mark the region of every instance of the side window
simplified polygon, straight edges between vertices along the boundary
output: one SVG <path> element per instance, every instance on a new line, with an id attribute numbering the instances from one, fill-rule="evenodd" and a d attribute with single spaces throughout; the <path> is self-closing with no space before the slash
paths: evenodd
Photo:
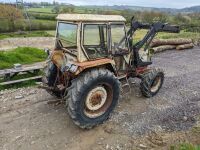
<path id="1" fill-rule="evenodd" d="M 112 47 L 112 51 L 128 51 L 128 46 L 125 36 L 126 36 L 125 31 L 125 27 L 122 23 L 121 25 L 111 25 L 111 36 L 112 40 L 111 38 L 112 44 L 111 42 Z"/>
<path id="2" fill-rule="evenodd" d="M 87 45 L 92 45 L 90 46 L 95 45 L 100 45 L 100 41 L 99 30 L 98 25 L 85 25 L 84 30 L 84 43 L 85 47 Z"/>
<path id="3" fill-rule="evenodd" d="M 84 24 L 83 35 L 83 46 L 90 58 L 96 58 L 103 57 L 107 56 L 108 47 L 107 42 L 107 25 L 101 24 L 103 25 L 90 24 L 86 24 L 85 26 Z"/>

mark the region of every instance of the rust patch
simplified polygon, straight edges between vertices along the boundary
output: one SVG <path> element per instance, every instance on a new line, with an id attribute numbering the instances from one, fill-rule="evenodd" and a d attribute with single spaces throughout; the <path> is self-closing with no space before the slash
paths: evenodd
<path id="1" fill-rule="evenodd" d="M 61 68 L 61 67 L 64 62 L 65 57 L 63 53 L 63 51 L 53 51 L 52 58 L 51 58 L 54 64 L 59 68 Z"/>
<path id="2" fill-rule="evenodd" d="M 75 74 L 77 75 L 78 74 L 84 70 L 88 68 L 93 68 L 91 67 L 100 66 L 106 64 L 115 64 L 114 60 L 107 58 L 102 58 L 104 59 L 100 59 L 92 61 L 80 62 L 82 63 L 77 62 L 73 63 L 78 66 L 79 66 L 78 70 Z"/>

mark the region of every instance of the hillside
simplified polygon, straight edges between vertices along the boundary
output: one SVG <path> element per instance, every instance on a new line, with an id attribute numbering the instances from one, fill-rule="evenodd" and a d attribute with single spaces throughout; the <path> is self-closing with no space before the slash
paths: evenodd
<path id="1" fill-rule="evenodd" d="M 170 8 L 163 8 L 147 7 L 136 6 L 122 5 L 114 5 L 112 6 L 84 6 L 84 7 L 97 9 L 97 8 L 101 9 L 114 10 L 127 10 L 142 11 L 157 11 L 171 13 L 200 13 L 200 5 L 198 6 L 189 7 L 180 9 Z"/>
<path id="2" fill-rule="evenodd" d="M 193 13 L 200 13 L 200 4 L 199 6 L 195 6 L 182 9 L 181 10 L 182 12 Z"/>

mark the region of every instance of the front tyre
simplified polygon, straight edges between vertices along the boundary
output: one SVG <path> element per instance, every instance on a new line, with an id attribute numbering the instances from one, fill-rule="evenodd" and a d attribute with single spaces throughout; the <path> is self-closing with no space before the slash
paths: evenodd
<path id="1" fill-rule="evenodd" d="M 162 70 L 158 69 L 153 69 L 151 70 L 146 73 L 142 75 L 142 80 L 140 86 L 141 91 L 143 96 L 147 97 L 148 98 L 155 96 L 159 91 L 161 88 L 163 84 L 164 80 L 164 74 Z"/>
<path id="2" fill-rule="evenodd" d="M 105 69 L 94 69 L 84 73 L 72 81 L 72 85 L 69 89 L 67 97 L 68 107 L 68 111 L 70 116 L 73 120 L 75 124 L 82 128 L 91 128 L 97 125 L 102 123 L 106 120 L 107 120 L 110 114 L 115 107 L 117 103 L 119 98 L 120 88 L 120 84 L 118 80 L 109 70 Z"/>

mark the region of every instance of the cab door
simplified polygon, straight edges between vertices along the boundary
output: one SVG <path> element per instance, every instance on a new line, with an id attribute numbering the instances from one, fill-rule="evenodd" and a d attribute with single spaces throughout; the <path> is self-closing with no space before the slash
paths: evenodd
<path id="1" fill-rule="evenodd" d="M 112 54 L 113 57 L 115 62 L 117 71 L 119 75 L 125 74 L 127 71 L 127 65 L 129 64 L 130 52 L 130 51 L 127 39 L 125 25 L 124 23 L 119 24 L 121 23 L 116 24 L 112 23 L 111 25 L 110 23 L 110 47 Z"/>

